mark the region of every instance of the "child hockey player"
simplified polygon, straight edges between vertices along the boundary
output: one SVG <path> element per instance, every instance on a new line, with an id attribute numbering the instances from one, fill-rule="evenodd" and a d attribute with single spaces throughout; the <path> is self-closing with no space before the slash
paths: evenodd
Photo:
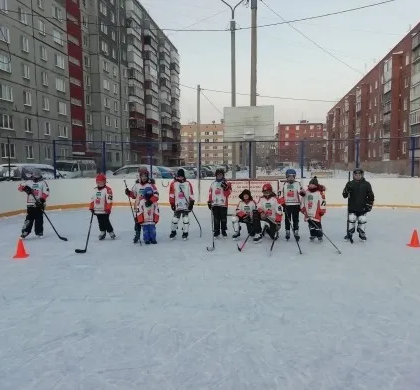
<path id="1" fill-rule="evenodd" d="M 322 217 L 326 212 L 325 187 L 319 184 L 316 176 L 314 176 L 309 183 L 307 191 L 300 190 L 300 194 L 302 197 L 302 204 L 301 211 L 305 216 L 305 222 L 308 222 L 308 225 L 310 233 L 310 241 L 313 241 L 317 237 L 321 243 L 323 235 L 321 221 Z"/>
<path id="2" fill-rule="evenodd" d="M 152 200 L 154 193 L 153 189 L 149 187 L 144 190 L 144 191 L 142 196 L 138 195 L 136 202 L 136 207 L 138 207 L 137 214 L 137 221 L 143 228 L 143 239 L 146 245 L 153 244 L 157 244 L 156 237 L 156 225 L 159 220 L 159 208 L 157 203 Z"/>
<path id="3" fill-rule="evenodd" d="M 159 199 L 159 194 L 155 184 L 155 181 L 149 177 L 149 172 L 147 168 L 140 167 L 138 173 L 138 178 L 130 191 L 127 187 L 125 190 L 125 194 L 129 197 L 136 200 L 138 196 L 142 196 L 146 188 L 152 188 L 153 192 L 153 196 L 151 198 L 152 202 L 156 203 Z M 135 232 L 135 236 L 132 242 L 137 243 L 140 239 L 141 225 L 136 222 L 134 228 Z"/>
<path id="4" fill-rule="evenodd" d="M 257 206 L 257 210 L 254 211 L 253 220 L 255 234 L 254 243 L 259 243 L 262 239 L 263 236 L 267 231 L 271 239 L 277 240 L 278 236 L 278 232 L 280 228 L 283 215 L 282 207 L 279 200 L 273 190 L 271 184 L 268 183 L 263 185 L 262 191 L 263 195 L 259 200 Z M 262 229 L 261 222 L 264 222 L 264 229 Z"/>
<path id="5" fill-rule="evenodd" d="M 253 226 L 252 221 L 253 212 L 258 208 L 251 194 L 250 190 L 246 189 L 239 195 L 240 201 L 237 206 L 236 211 L 236 215 L 232 217 L 232 222 L 234 233 L 232 237 L 234 239 L 238 239 L 240 236 L 240 229 L 241 231 L 240 223 L 244 223 L 246 224 L 248 235 L 254 238 L 255 234 Z"/>
<path id="6" fill-rule="evenodd" d="M 182 230 L 183 232 L 182 237 L 185 241 L 188 237 L 189 225 L 189 214 L 192 210 L 195 202 L 194 197 L 193 188 L 190 182 L 186 179 L 184 169 L 179 169 L 174 180 L 170 185 L 169 192 L 169 201 L 171 208 L 174 212 L 172 220 L 170 238 L 174 239 L 177 233 L 178 223 L 181 217 L 183 225 Z"/>
<path id="7" fill-rule="evenodd" d="M 367 220 L 366 214 L 371 211 L 375 200 L 374 194 L 370 183 L 364 179 L 364 170 L 359 168 L 353 171 L 353 180 L 347 183 L 343 191 L 343 198 L 348 198 L 348 231 L 345 237 L 346 240 L 352 241 L 352 236 L 355 232 L 356 228 L 356 221 L 357 223 L 357 231 L 361 240 L 366 240 L 366 232 L 365 232 Z"/>
<path id="8" fill-rule="evenodd" d="M 295 180 L 296 176 L 296 171 L 293 169 L 287 169 L 286 173 L 286 177 L 287 181 L 284 183 L 282 191 L 282 199 L 285 216 L 286 241 L 290 239 L 291 221 L 293 224 L 293 233 L 296 240 L 300 240 L 299 231 L 300 201 L 299 191 L 301 191 L 302 187 L 300 183 Z"/>
<path id="9" fill-rule="evenodd" d="M 96 186 L 95 191 L 92 196 L 91 201 L 89 208 L 91 212 L 97 216 L 98 223 L 100 232 L 99 240 L 105 239 L 106 231 L 113 240 L 116 236 L 110 221 L 110 216 L 112 208 L 113 196 L 112 189 L 106 185 L 106 176 L 102 173 L 97 175 L 96 180 Z"/>
<path id="10" fill-rule="evenodd" d="M 230 183 L 226 181 L 224 171 L 222 168 L 216 169 L 216 179 L 211 185 L 209 191 L 208 204 L 208 208 L 212 211 L 213 215 L 214 225 L 214 236 L 215 238 L 219 237 L 221 231 L 223 237 L 227 239 L 227 219 L 228 203 L 228 199 L 232 191 Z"/>
<path id="11" fill-rule="evenodd" d="M 43 212 L 45 208 L 45 203 L 49 195 L 49 188 L 47 183 L 43 180 L 41 172 L 39 169 L 35 169 L 30 173 L 28 175 L 29 179 L 20 185 L 19 184 L 18 190 L 27 194 L 26 204 L 27 208 L 27 213 L 23 227 L 22 226 L 21 237 L 23 238 L 27 237 L 31 232 L 34 224 L 35 234 L 39 237 L 43 237 Z"/>

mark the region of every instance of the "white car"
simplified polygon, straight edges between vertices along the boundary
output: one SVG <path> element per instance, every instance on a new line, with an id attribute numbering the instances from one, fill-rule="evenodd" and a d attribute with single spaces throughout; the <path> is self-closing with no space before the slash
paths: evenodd
<path id="1" fill-rule="evenodd" d="M 0 164 L 0 181 L 20 181 L 25 179 L 22 175 L 22 171 L 30 171 L 36 168 L 40 170 L 42 174 L 42 177 L 46 180 L 51 180 L 55 179 L 54 172 L 54 167 L 50 165 L 44 164 L 31 164 L 18 163 L 14 164 Z M 56 179 L 63 178 L 63 176 L 56 169 Z"/>
<path id="2" fill-rule="evenodd" d="M 157 167 L 153 165 L 152 168 L 152 174 L 150 170 L 150 165 L 143 164 L 139 164 L 137 165 L 126 165 L 121 168 L 120 168 L 113 173 L 113 178 L 131 178 L 136 179 L 138 178 L 138 174 L 139 168 L 144 168 L 148 170 L 149 174 L 150 177 L 156 179 L 161 179 L 162 177 L 160 171 Z"/>

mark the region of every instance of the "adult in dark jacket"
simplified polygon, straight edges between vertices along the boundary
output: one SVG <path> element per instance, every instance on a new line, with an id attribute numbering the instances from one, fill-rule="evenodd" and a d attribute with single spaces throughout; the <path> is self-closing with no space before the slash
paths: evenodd
<path id="1" fill-rule="evenodd" d="M 356 221 L 357 223 L 357 231 L 361 240 L 366 240 L 366 231 L 365 233 L 367 219 L 366 214 L 371 211 L 375 200 L 371 185 L 364 177 L 364 170 L 358 168 L 353 171 L 353 179 L 347 183 L 343 191 L 343 198 L 348 198 L 348 222 L 349 222 L 347 234 L 344 239 L 351 239 L 356 230 Z"/>

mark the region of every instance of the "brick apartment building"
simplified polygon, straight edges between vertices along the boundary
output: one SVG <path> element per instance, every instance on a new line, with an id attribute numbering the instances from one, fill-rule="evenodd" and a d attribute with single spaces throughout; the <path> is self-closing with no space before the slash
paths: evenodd
<path id="1" fill-rule="evenodd" d="M 304 161 L 305 166 L 321 166 L 325 165 L 327 152 L 326 143 L 325 125 L 322 123 L 311 123 L 305 120 L 302 120 L 297 123 L 291 124 L 278 123 L 278 161 L 282 163 L 293 164 L 300 164 L 302 149 L 303 147 Z"/>
<path id="2" fill-rule="evenodd" d="M 104 159 L 108 169 L 117 168 L 127 163 L 148 162 L 150 153 L 155 163 L 178 165 L 180 153 L 179 56 L 177 50 L 137 0 L 37 0 L 29 3 L 22 0 L 0 0 L 0 162 L 36 162 L 52 164 L 54 156 L 52 144 L 56 140 L 55 158 L 62 159 L 77 156 L 95 157 L 98 161 Z M 102 156 L 102 144 L 106 145 L 106 154 Z"/>
<path id="3" fill-rule="evenodd" d="M 199 142 L 201 142 L 201 164 L 218 165 L 224 164 L 231 165 L 232 163 L 232 145 L 223 142 L 224 128 L 224 123 L 217 123 L 213 122 L 212 124 L 200 124 L 200 131 Z M 182 158 L 185 164 L 197 164 L 197 137 L 196 135 L 197 127 L 196 123 L 192 122 L 187 125 L 182 125 L 181 131 L 182 153 Z"/>
<path id="4" fill-rule="evenodd" d="M 410 136 L 414 136 L 413 140 L 415 148 L 417 172 L 418 168 L 420 125 L 420 40 L 419 36 L 420 22 L 364 77 L 327 113 L 328 165 L 339 169 L 350 169 L 354 168 L 357 157 L 361 166 L 368 172 L 410 174 Z M 356 144 L 360 144 L 358 156 Z"/>

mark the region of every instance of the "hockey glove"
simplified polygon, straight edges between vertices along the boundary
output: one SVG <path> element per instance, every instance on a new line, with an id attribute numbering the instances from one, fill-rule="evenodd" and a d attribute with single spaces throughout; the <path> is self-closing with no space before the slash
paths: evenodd
<path id="1" fill-rule="evenodd" d="M 45 199 L 40 199 L 36 201 L 35 204 L 36 207 L 41 209 L 44 210 L 45 206 Z"/>
<path id="2" fill-rule="evenodd" d="M 189 211 L 192 211 L 194 206 L 195 201 L 194 200 L 190 200 L 188 208 Z"/>
<path id="3" fill-rule="evenodd" d="M 366 204 L 365 208 L 365 212 L 367 213 L 371 211 L 372 209 L 372 205 L 370 204 Z"/>
<path id="4" fill-rule="evenodd" d="M 209 201 L 207 203 L 209 210 L 212 210 L 212 203 L 213 202 Z"/>
<path id="5" fill-rule="evenodd" d="M 147 199 L 145 202 L 145 205 L 148 207 L 152 206 L 153 202 L 151 199 Z"/>
<path id="6" fill-rule="evenodd" d="M 246 215 L 246 216 L 242 218 L 242 222 L 246 223 L 247 224 L 251 223 L 251 219 L 249 215 Z"/>
<path id="7" fill-rule="evenodd" d="M 23 189 L 24 192 L 29 195 L 32 194 L 32 188 L 28 186 L 25 186 Z"/>
<path id="8" fill-rule="evenodd" d="M 94 209 L 89 209 L 89 211 L 93 214 L 95 214 Z"/>
<path id="9" fill-rule="evenodd" d="M 130 190 L 127 188 L 126 187 L 125 192 L 126 196 L 130 196 L 131 194 Z"/>
<path id="10" fill-rule="evenodd" d="M 175 204 L 171 204 L 172 205 L 170 205 L 173 212 L 174 210 L 175 212 L 176 208 Z"/>
<path id="11" fill-rule="evenodd" d="M 303 197 L 306 196 L 306 192 L 304 190 L 300 190 L 299 193 L 299 195 Z"/>
<path id="12" fill-rule="evenodd" d="M 229 188 L 229 183 L 225 180 L 224 179 L 221 183 L 221 186 L 224 191 L 227 191 Z"/>

